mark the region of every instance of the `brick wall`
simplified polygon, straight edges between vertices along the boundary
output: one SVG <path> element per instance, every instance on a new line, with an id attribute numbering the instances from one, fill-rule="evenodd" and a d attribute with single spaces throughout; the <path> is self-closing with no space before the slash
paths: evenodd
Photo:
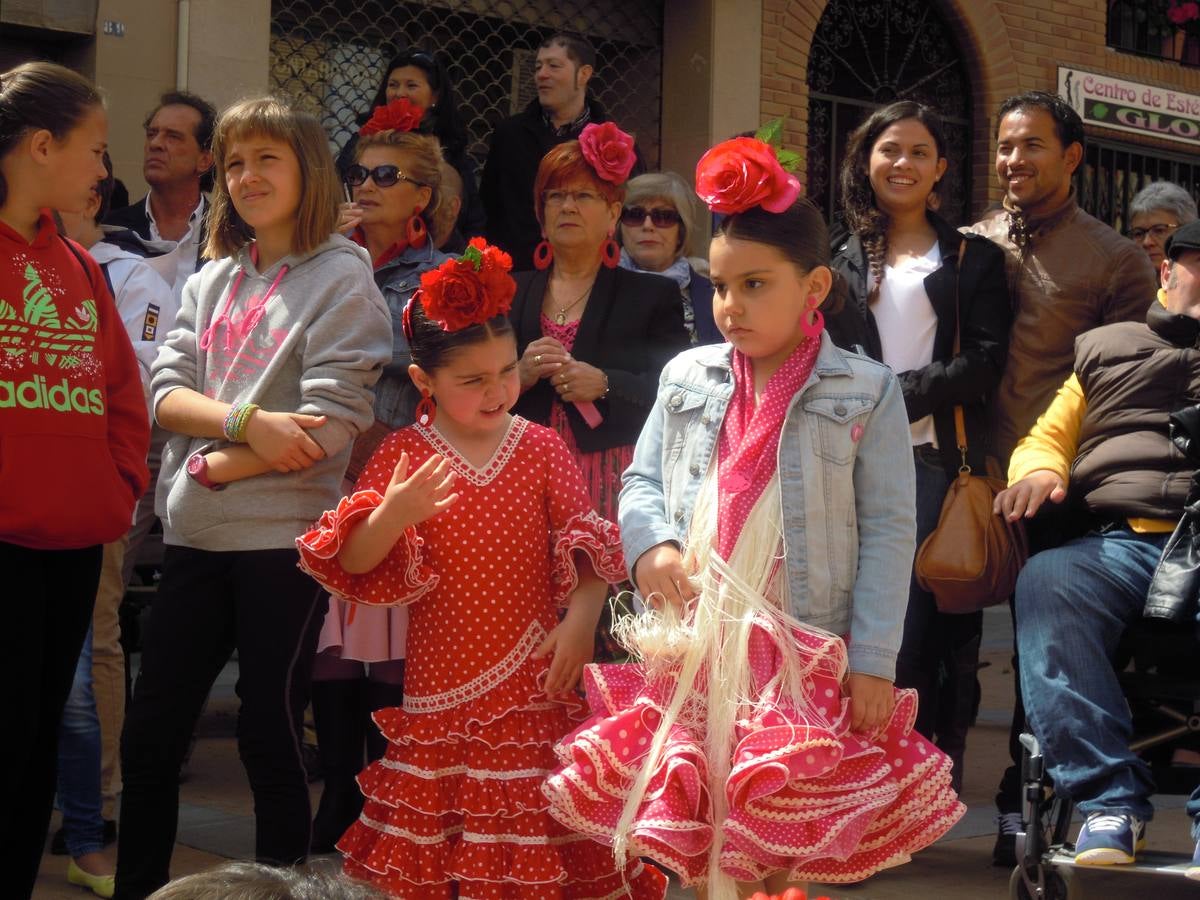
<path id="1" fill-rule="evenodd" d="M 939 7 L 958 39 L 972 80 L 974 131 L 972 186 L 975 211 L 1000 198 L 992 167 L 995 113 L 1004 97 L 1028 89 L 1056 90 L 1059 64 L 1200 95 L 1200 69 L 1116 51 L 1106 46 L 1107 0 L 1059 0 L 1050 7 L 1037 0 L 927 0 Z M 763 121 L 783 115 L 787 119 L 786 143 L 803 154 L 807 144 L 808 94 L 806 79 L 810 42 L 827 0 L 763 0 L 763 35 L 761 113 Z M 1179 153 L 1181 144 L 1089 127 L 1089 134 Z"/>

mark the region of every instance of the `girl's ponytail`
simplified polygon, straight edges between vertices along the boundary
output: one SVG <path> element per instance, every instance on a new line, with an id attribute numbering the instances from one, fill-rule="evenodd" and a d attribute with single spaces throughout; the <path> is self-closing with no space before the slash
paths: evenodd
<path id="1" fill-rule="evenodd" d="M 29 130 L 48 130 L 56 140 L 63 141 L 91 109 L 102 104 L 102 95 L 92 83 L 78 73 L 56 64 L 45 62 L 30 62 L 0 74 L 0 159 L 6 157 Z M 0 207 L 7 201 L 7 183 L 0 171 Z"/>

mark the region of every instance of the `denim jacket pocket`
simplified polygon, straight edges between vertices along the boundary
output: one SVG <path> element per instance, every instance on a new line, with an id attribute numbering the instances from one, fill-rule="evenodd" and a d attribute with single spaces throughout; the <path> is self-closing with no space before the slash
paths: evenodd
<path id="1" fill-rule="evenodd" d="M 710 398 L 707 394 L 675 384 L 666 384 L 659 392 L 658 401 L 667 411 L 664 445 L 664 460 L 668 469 L 673 465 L 690 442 L 689 435 L 694 429 L 697 415 L 707 404 Z"/>
<path id="2" fill-rule="evenodd" d="M 824 396 L 805 399 L 804 406 L 813 434 L 813 447 L 818 456 L 827 461 L 841 465 L 849 464 L 854 458 L 857 444 L 862 435 L 862 428 L 875 405 L 874 398 L 858 396 Z"/>

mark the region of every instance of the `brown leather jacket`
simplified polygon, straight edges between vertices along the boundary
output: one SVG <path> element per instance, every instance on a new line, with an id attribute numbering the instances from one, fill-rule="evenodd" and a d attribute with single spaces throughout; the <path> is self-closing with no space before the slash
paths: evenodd
<path id="1" fill-rule="evenodd" d="M 1097 326 L 1118 322 L 1144 320 L 1148 298 L 1154 298 L 1158 285 L 1147 255 L 1133 243 L 1078 207 L 1073 193 L 1063 205 L 1039 220 L 1024 220 L 1010 210 L 972 225 L 968 230 L 988 237 L 1004 249 L 1014 312 L 1006 366 L 994 399 L 994 445 L 1005 466 L 1013 448 L 1050 404 L 1057 390 L 1072 372 L 1075 337 Z"/>

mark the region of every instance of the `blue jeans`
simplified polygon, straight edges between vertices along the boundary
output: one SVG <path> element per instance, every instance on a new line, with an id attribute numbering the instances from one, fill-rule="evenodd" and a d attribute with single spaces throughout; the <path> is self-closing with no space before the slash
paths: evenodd
<path id="1" fill-rule="evenodd" d="M 101 735 L 92 682 L 92 632 L 89 628 L 75 671 L 74 681 L 64 709 L 59 732 L 57 793 L 59 806 L 62 812 L 65 842 L 69 854 L 74 858 L 103 849 L 103 820 L 101 812 Z"/>
<path id="2" fill-rule="evenodd" d="M 1141 616 L 1149 583 L 1169 534 L 1138 534 L 1124 526 L 1101 533 L 1093 533 L 1033 556 L 1019 577 L 1015 597 L 1021 684 L 1029 723 L 1042 746 L 1055 787 L 1075 802 L 1082 813 L 1131 813 L 1147 821 L 1154 815 L 1149 799 L 1155 788 L 1147 765 L 1128 748 L 1132 735 L 1131 717 L 1111 661 L 1124 629 Z"/>

